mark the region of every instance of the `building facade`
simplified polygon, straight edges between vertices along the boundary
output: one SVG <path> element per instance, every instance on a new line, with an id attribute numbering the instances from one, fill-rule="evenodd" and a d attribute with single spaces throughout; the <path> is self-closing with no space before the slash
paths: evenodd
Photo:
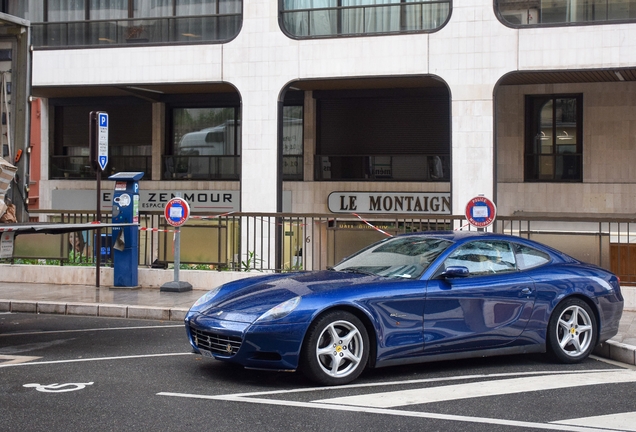
<path id="1" fill-rule="evenodd" d="M 29 20 L 32 26 L 33 64 L 32 94 L 39 99 L 41 158 L 40 209 L 94 209 L 95 174 L 90 167 L 88 148 L 88 115 L 92 110 L 109 113 L 109 164 L 102 176 L 121 171 L 144 171 L 141 189 L 149 192 L 141 206 L 159 209 L 174 191 L 188 194 L 197 212 L 371 213 L 462 214 L 470 198 L 482 194 L 495 200 L 500 215 L 526 214 L 629 215 L 636 213 L 633 191 L 636 181 L 636 1 L 396 0 L 4 0 L 3 11 Z M 112 188 L 111 182 L 104 181 L 102 189 Z"/>

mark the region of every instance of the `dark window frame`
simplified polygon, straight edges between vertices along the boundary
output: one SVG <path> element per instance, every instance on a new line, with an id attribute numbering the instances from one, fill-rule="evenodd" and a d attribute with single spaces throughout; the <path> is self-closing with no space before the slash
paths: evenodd
<path id="1" fill-rule="evenodd" d="M 526 95 L 525 100 L 524 178 L 524 182 L 531 182 L 570 183 L 583 181 L 583 94 L 547 94 L 545 95 Z M 558 100 L 568 99 L 576 101 L 575 129 L 576 148 L 574 152 L 559 152 L 559 148 L 564 146 L 559 141 L 564 133 L 559 126 L 564 124 L 563 115 L 560 121 L 558 117 Z M 539 137 L 541 131 L 541 110 L 548 102 L 552 102 L 551 132 Z M 544 152 L 540 145 L 540 140 L 544 140 L 551 148 L 551 152 Z M 550 174 L 546 174 L 547 168 L 552 167 Z"/>
<path id="2" fill-rule="evenodd" d="M 177 143 L 174 140 L 174 113 L 175 109 L 199 109 L 232 108 L 234 111 L 234 124 L 241 125 L 241 106 L 240 99 L 235 95 L 215 95 L 216 100 L 212 101 L 209 100 L 209 95 L 197 95 L 197 97 L 188 98 L 181 96 L 173 98 L 174 100 L 166 104 L 165 137 L 165 148 L 162 158 L 162 180 L 189 180 L 189 170 L 183 173 L 184 175 L 168 175 L 166 165 L 170 163 L 171 158 L 174 170 L 178 164 L 187 162 L 189 156 L 176 154 Z M 216 158 L 234 158 L 235 164 L 235 168 L 231 174 L 226 176 L 219 174 L 209 174 L 209 178 L 198 178 L 198 180 L 214 180 L 227 181 L 240 180 L 242 144 L 241 136 L 241 127 L 234 127 L 234 154 L 230 155 L 220 155 Z M 214 159 L 214 156 L 198 156 L 202 158 Z"/>

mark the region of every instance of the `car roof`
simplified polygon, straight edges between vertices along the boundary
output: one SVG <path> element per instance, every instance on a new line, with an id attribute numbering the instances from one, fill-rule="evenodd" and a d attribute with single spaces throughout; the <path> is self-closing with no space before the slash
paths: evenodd
<path id="1" fill-rule="evenodd" d="M 400 236 L 423 236 L 431 238 L 438 238 L 450 241 L 456 243 L 462 243 L 477 239 L 488 240 L 495 240 L 506 241 L 524 244 L 541 250 L 550 254 L 553 258 L 557 257 L 565 261 L 579 261 L 564 253 L 547 245 L 528 239 L 522 237 L 506 234 L 502 234 L 483 231 L 466 231 L 456 230 L 454 231 L 427 231 L 403 234 Z"/>

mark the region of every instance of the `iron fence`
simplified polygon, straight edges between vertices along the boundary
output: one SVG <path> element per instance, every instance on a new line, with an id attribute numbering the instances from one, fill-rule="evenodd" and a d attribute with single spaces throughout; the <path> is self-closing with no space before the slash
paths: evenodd
<path id="1" fill-rule="evenodd" d="M 289 213 L 236 213 L 212 215 L 194 213 L 180 230 L 181 242 L 180 263 L 187 268 L 250 271 L 280 271 L 325 269 L 358 250 L 385 237 L 412 232 L 444 230 L 473 230 L 462 216 L 417 217 L 410 215 L 297 214 Z M 582 260 L 611 270 L 620 276 L 623 282 L 636 282 L 636 219 L 572 217 L 544 217 L 519 215 L 498 217 L 492 227 L 493 231 L 533 239 L 554 247 Z M 60 265 L 94 265 L 97 253 L 101 253 L 100 260 L 104 265 L 112 265 L 112 231 L 105 227 L 101 232 L 101 248 L 98 252 L 95 247 L 95 231 L 87 231 L 58 235 L 33 234 L 16 236 L 13 258 L 4 261 L 17 262 L 53 262 Z M 167 224 L 162 211 L 141 212 L 139 220 L 139 265 L 143 267 L 165 267 L 174 262 L 173 250 L 174 228 Z M 32 217 L 39 217 L 41 222 L 82 223 L 95 221 L 95 212 L 78 212 L 42 210 L 30 212 Z M 103 222 L 110 222 L 110 215 L 104 212 L 101 216 Z"/>

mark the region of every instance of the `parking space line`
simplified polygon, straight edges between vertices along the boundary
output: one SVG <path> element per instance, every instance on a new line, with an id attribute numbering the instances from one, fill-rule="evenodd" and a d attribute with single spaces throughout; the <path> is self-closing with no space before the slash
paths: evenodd
<path id="1" fill-rule="evenodd" d="M 388 415 L 464 422 L 550 430 L 560 430 L 578 432 L 603 432 L 614 431 L 609 423 L 604 426 L 593 427 L 589 424 L 567 420 L 549 423 L 528 422 L 493 418 L 476 417 L 402 410 L 377 406 L 342 404 L 337 401 L 347 398 L 336 398 L 305 402 L 283 399 L 264 398 L 263 396 L 284 395 L 295 393 L 356 389 L 364 387 L 380 387 L 480 379 L 480 382 L 466 384 L 478 387 L 496 383 L 505 387 L 512 379 L 495 379 L 511 377 L 518 380 L 528 380 L 545 379 L 548 383 L 562 379 L 569 383 L 578 376 L 587 376 L 582 380 L 592 384 L 579 384 L 584 385 L 598 384 L 599 379 L 605 380 L 612 377 L 620 382 L 636 382 L 636 375 L 629 369 L 621 368 L 619 369 L 600 369 L 585 371 L 539 371 L 516 373 L 483 374 L 376 383 L 353 384 L 341 386 L 321 387 L 216 395 L 207 395 L 165 392 L 156 393 L 161 396 L 248 403 L 295 407 L 371 413 Z M 402 392 L 438 393 L 443 386 L 404 391 Z M 380 396 L 399 392 L 373 393 Z M 627 373 L 627 377 L 619 378 L 618 375 Z M 526 391 L 543 390 L 541 389 L 530 389 Z M 456 387 L 464 384 L 446 386 Z"/>
<path id="2" fill-rule="evenodd" d="M 85 362 L 111 360 L 121 360 L 145 358 L 165 357 L 172 356 L 192 355 L 192 352 L 186 352 L 184 353 L 167 353 L 157 354 L 137 355 L 93 358 L 87 358 L 63 360 L 48 361 L 13 364 L 0 364 L 0 368 L 8 367 L 31 366 L 59 364 Z"/>
<path id="3" fill-rule="evenodd" d="M 625 413 L 619 413 L 607 415 L 588 417 L 552 422 L 556 424 L 566 425 L 580 425 L 597 427 L 626 432 L 636 432 L 636 412 L 629 412 Z"/>
<path id="4" fill-rule="evenodd" d="M 228 401 L 241 402 L 279 406 L 321 409 L 339 411 L 350 411 L 358 413 L 363 412 L 377 414 L 438 420 L 456 421 L 494 425 L 540 429 L 579 432 L 607 432 L 612 430 L 606 428 L 600 429 L 573 425 L 527 422 L 492 418 L 474 417 L 424 412 L 420 412 L 357 406 L 324 404 L 313 402 L 302 402 L 296 401 L 256 398 L 241 396 L 224 395 L 218 396 L 162 392 L 157 395 L 176 397 Z"/>
<path id="5" fill-rule="evenodd" d="M 354 389 L 376 387 L 383 387 L 403 385 L 410 385 L 428 383 L 466 380 L 481 379 L 489 379 L 509 377 L 534 376 L 543 375 L 561 375 L 602 372 L 616 372 L 626 370 L 626 368 L 620 368 L 616 369 L 603 369 L 581 370 L 559 371 L 512 372 L 489 374 L 481 374 L 453 376 L 437 378 L 427 378 L 402 381 L 372 382 L 333 386 L 327 386 L 279 390 L 255 392 L 244 393 L 229 395 L 227 396 L 239 396 L 243 397 L 258 396 L 267 396 L 271 395 L 321 391 Z"/>
<path id="6" fill-rule="evenodd" d="M 41 335 L 46 334 L 57 334 L 66 333 L 87 332 L 104 331 L 119 330 L 131 330 L 148 329 L 171 328 L 184 328 L 183 324 L 178 325 L 171 325 L 149 326 L 122 327 L 104 328 L 78 329 L 56 330 L 32 332 L 10 333 L 0 334 L 0 337 L 21 336 Z"/>
<path id="7" fill-rule="evenodd" d="M 636 382 L 636 372 L 629 370 L 618 371 L 572 374 L 526 377 L 475 382 L 452 385 L 431 387 L 424 389 L 415 389 L 394 391 L 316 400 L 313 402 L 320 403 L 385 408 L 393 408 L 401 406 L 424 404 L 438 402 L 522 393 L 528 392 L 595 385 Z"/>

